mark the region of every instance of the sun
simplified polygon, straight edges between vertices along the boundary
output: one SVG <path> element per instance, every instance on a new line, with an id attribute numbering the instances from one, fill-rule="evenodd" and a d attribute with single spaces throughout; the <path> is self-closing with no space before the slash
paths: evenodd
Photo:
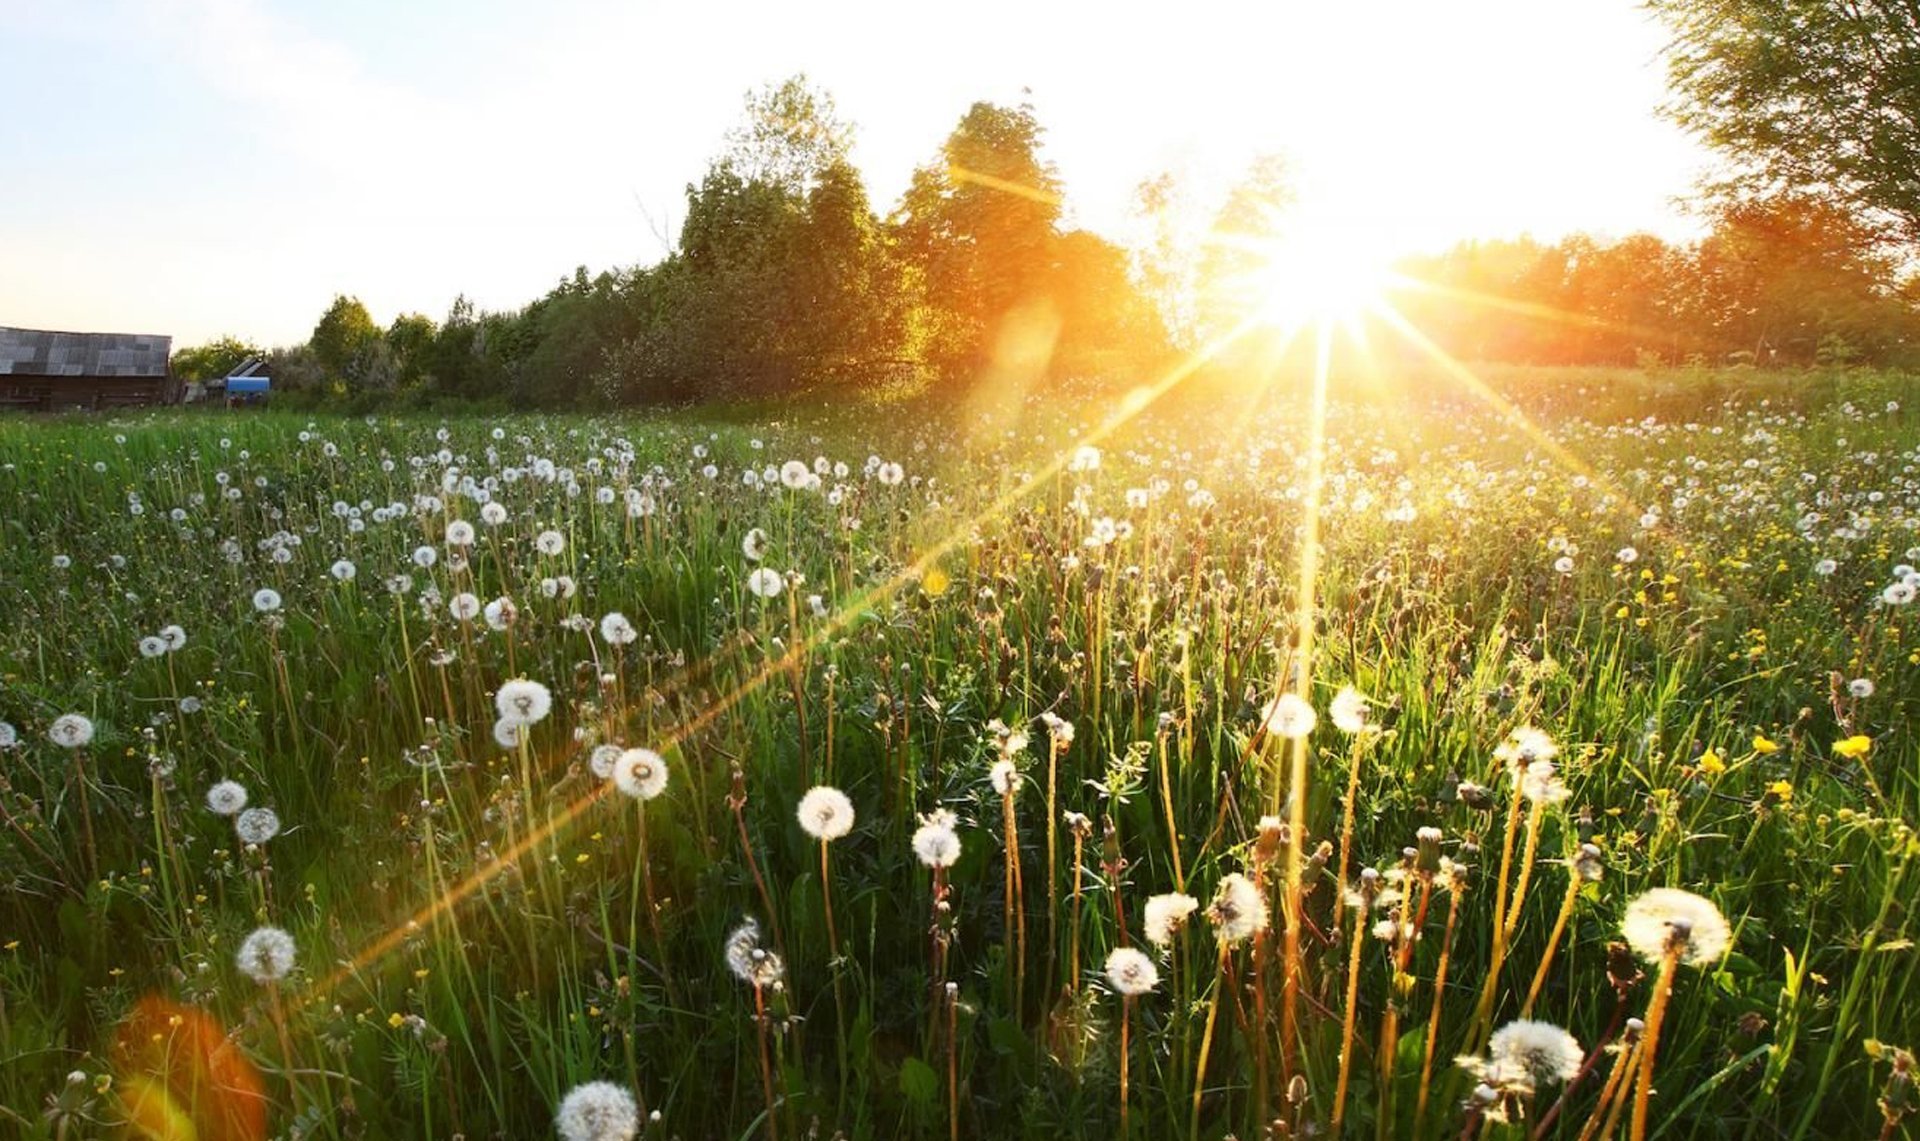
<path id="1" fill-rule="evenodd" d="M 1303 213 L 1286 218 L 1284 228 L 1257 248 L 1258 264 L 1251 272 L 1248 291 L 1256 306 L 1256 319 L 1262 324 L 1287 329 L 1341 325 L 1351 329 L 1370 311 L 1381 304 L 1394 282 L 1391 256 L 1372 231 L 1334 215 Z"/>

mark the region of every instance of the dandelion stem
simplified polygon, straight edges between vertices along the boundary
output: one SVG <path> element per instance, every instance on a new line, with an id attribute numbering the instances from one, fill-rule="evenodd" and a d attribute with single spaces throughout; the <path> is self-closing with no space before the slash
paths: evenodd
<path id="1" fill-rule="evenodd" d="M 1561 940 L 1575 909 L 1581 884 L 1581 877 L 1570 865 L 1568 888 L 1538 967 L 1532 981 L 1520 1014 L 1521 1019 L 1529 1018 L 1554 960 Z"/>
<path id="2" fill-rule="evenodd" d="M 1189 1122 L 1189 1141 L 1198 1141 L 1201 1105 L 1205 1090 L 1205 1077 L 1212 1039 L 1220 1003 L 1220 993 L 1225 984 L 1229 950 L 1224 943 L 1219 950 L 1215 983 L 1210 995 L 1197 1061 Z"/>
<path id="3" fill-rule="evenodd" d="M 1428 1023 L 1415 1117 L 1415 1134 L 1419 1133 L 1424 1122 L 1431 1089 L 1432 1065 L 1444 1007 L 1445 989 L 1450 963 L 1451 952 L 1464 889 L 1457 877 L 1450 887 L 1450 900 L 1448 916 L 1435 977 L 1431 1010 Z"/>
<path id="4" fill-rule="evenodd" d="M 1659 1039 L 1679 959 L 1686 945 L 1684 938 L 1671 938 L 1661 961 L 1647 1017 L 1636 1084 L 1630 1130 L 1631 1141 L 1645 1141 L 1648 1111 L 1652 1092 L 1652 1080 Z"/>

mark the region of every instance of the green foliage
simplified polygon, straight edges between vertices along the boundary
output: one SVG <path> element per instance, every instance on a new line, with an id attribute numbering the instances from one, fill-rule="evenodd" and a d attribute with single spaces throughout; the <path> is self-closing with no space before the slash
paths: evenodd
<path id="1" fill-rule="evenodd" d="M 1836 197 L 1858 217 L 1884 218 L 1907 243 L 1920 242 L 1920 183 L 1912 175 L 1920 166 L 1920 10 L 1904 0 L 1649 0 L 1648 6 L 1674 31 L 1667 61 L 1676 96 L 1667 113 L 1733 161 L 1736 173 L 1723 193 L 1769 196 L 1781 190 Z"/>
<path id="2" fill-rule="evenodd" d="M 227 335 L 205 344 L 177 350 L 172 356 L 170 366 L 173 376 L 179 380 L 188 382 L 224 378 L 249 359 L 265 356 L 265 350 L 252 343 Z"/>

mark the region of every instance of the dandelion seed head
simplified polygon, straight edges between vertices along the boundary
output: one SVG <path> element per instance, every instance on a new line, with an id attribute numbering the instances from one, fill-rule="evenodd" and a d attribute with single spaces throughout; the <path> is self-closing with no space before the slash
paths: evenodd
<path id="1" fill-rule="evenodd" d="M 1731 947 L 1731 929 L 1716 905 L 1704 897 L 1681 889 L 1655 888 L 1644 892 L 1630 903 L 1622 922 L 1622 935 L 1634 952 L 1647 962 L 1660 962 L 1672 939 L 1682 943 L 1681 961 L 1693 965 L 1708 965 L 1719 961 Z"/>
<path id="2" fill-rule="evenodd" d="M 296 947 L 292 936 L 284 929 L 268 926 L 262 926 L 252 931 L 242 942 L 236 954 L 236 964 L 241 971 L 256 982 L 264 985 L 282 980 L 290 973 L 295 963 Z"/>
<path id="3" fill-rule="evenodd" d="M 1292 740 L 1304 738 L 1311 733 L 1317 722 L 1317 715 L 1309 702 L 1298 694 L 1288 692 L 1280 695 L 1267 706 L 1262 720 L 1267 731 L 1284 739 Z"/>
<path id="4" fill-rule="evenodd" d="M 1145 906 L 1144 928 L 1147 940 L 1157 946 L 1168 947 L 1199 906 L 1199 901 L 1190 895 L 1176 892 L 1155 895 L 1149 898 Z"/>
<path id="5" fill-rule="evenodd" d="M 1110 952 L 1105 965 L 1105 975 L 1115 991 L 1123 996 L 1134 997 L 1151 992 L 1159 983 L 1159 972 L 1151 958 L 1137 948 L 1119 947 Z"/>
<path id="6" fill-rule="evenodd" d="M 608 1081 L 592 1081 L 574 1087 L 563 1099 L 556 1113 L 555 1126 L 563 1141 L 632 1141 L 640 1126 L 637 1104 L 631 1092 Z"/>
<path id="7" fill-rule="evenodd" d="M 210 787 L 206 795 L 206 802 L 208 809 L 218 815 L 231 817 L 237 815 L 246 807 L 248 800 L 248 793 L 244 786 L 232 780 L 223 780 Z"/>
<path id="8" fill-rule="evenodd" d="M 849 798 L 839 789 L 824 785 L 811 788 L 801 799 L 797 812 L 799 823 L 808 834 L 818 840 L 829 841 L 844 837 L 850 832 L 855 822 L 855 809 Z"/>
<path id="9" fill-rule="evenodd" d="M 936 809 L 921 817 L 921 824 L 912 836 L 911 845 L 918 859 L 929 868 L 939 869 L 952 866 L 960 858 L 962 847 L 956 829 L 956 818 L 950 810 Z"/>
<path id="10" fill-rule="evenodd" d="M 517 678 L 502 683 L 496 694 L 496 708 L 501 719 L 529 726 L 544 720 L 550 713 L 552 706 L 551 692 L 544 684 L 525 678 Z"/>
<path id="11" fill-rule="evenodd" d="M 78 712 L 59 715 L 49 726 L 48 737 L 54 744 L 71 749 L 79 749 L 90 743 L 95 735 L 94 722 Z"/>
<path id="12" fill-rule="evenodd" d="M 276 812 L 268 807 L 253 807 L 240 812 L 234 817 L 235 833 L 243 843 L 254 845 L 262 845 L 274 839 L 281 831 L 281 822 Z"/>
<path id="13" fill-rule="evenodd" d="M 1329 716 L 1336 728 L 1347 734 L 1357 734 L 1368 726 L 1369 700 L 1352 686 L 1342 688 L 1331 701 L 1329 708 Z"/>
<path id="14" fill-rule="evenodd" d="M 605 615 L 600 621 L 600 631 L 602 639 L 610 645 L 623 646 L 635 642 L 640 634 L 629 619 L 622 612 L 614 611 Z"/>
<path id="15" fill-rule="evenodd" d="M 645 801 L 653 799 L 663 792 L 668 782 L 669 774 L 667 763 L 658 753 L 642 748 L 631 748 L 623 751 L 613 764 L 612 778 L 618 790 L 623 794 L 636 800 Z"/>
<path id="16" fill-rule="evenodd" d="M 283 600 L 279 592 L 271 588 L 262 588 L 255 591 L 252 597 L 252 605 L 258 613 L 269 614 L 277 611 L 281 608 Z"/>
<path id="17" fill-rule="evenodd" d="M 770 599 L 780 594 L 784 586 L 784 579 L 780 573 L 770 568 L 762 567 L 756 569 L 747 576 L 746 583 L 748 590 L 754 595 L 763 599 Z"/>
<path id="18" fill-rule="evenodd" d="M 1214 926 L 1216 939 L 1223 944 L 1232 946 L 1267 928 L 1269 913 L 1264 896 L 1252 881 L 1240 873 L 1229 873 L 1220 881 L 1207 916 Z"/>

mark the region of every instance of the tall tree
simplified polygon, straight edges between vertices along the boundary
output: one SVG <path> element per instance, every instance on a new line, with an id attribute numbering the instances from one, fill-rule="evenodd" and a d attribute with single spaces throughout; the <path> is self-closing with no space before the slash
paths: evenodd
<path id="1" fill-rule="evenodd" d="M 1724 189 L 1765 195 L 1781 191 L 1831 196 L 1886 221 L 1905 242 L 1920 243 L 1920 4 L 1900 0 L 1648 0 L 1675 35 L 1668 49 L 1669 76 L 1677 96 L 1666 112 L 1734 161 L 1735 177 Z"/>
<path id="2" fill-rule="evenodd" d="M 725 149 L 715 165 L 724 167 L 744 181 L 765 183 L 798 197 L 811 192 L 828 169 L 846 162 L 852 139 L 852 128 L 838 117 L 831 95 L 812 86 L 803 74 L 798 74 L 747 95 L 744 120 L 726 134 Z"/>
<path id="3" fill-rule="evenodd" d="M 979 101 L 970 108 L 943 145 L 938 161 L 916 170 L 894 221 L 901 254 L 923 274 L 927 301 L 938 317 L 934 355 L 951 368 L 978 364 L 1001 322 L 1018 307 L 1046 294 L 1062 190 L 1056 169 L 1039 155 L 1042 130 L 1031 106 L 1006 107 Z"/>
<path id="4" fill-rule="evenodd" d="M 201 381 L 228 376 L 233 370 L 249 359 L 265 355 L 263 350 L 253 343 L 230 336 L 224 336 L 208 343 L 181 349 L 172 355 L 171 370 L 174 376 L 183 381 Z"/>
<path id="5" fill-rule="evenodd" d="M 351 391 L 371 387 L 383 387 L 389 371 L 383 332 L 373 321 L 366 307 L 355 297 L 337 295 L 314 327 L 309 344 L 328 381 Z"/>

